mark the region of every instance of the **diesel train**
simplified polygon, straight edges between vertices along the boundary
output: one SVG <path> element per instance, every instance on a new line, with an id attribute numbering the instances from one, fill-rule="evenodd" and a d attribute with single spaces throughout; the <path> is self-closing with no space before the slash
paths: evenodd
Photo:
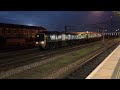
<path id="1" fill-rule="evenodd" d="M 100 40 L 100 38 L 103 36 L 99 33 L 93 32 L 68 32 L 64 33 L 66 32 L 51 31 L 45 31 L 38 33 L 36 36 L 36 46 L 42 49 L 49 49 L 62 47 L 75 45 L 80 44 L 82 44 L 95 41 Z"/>

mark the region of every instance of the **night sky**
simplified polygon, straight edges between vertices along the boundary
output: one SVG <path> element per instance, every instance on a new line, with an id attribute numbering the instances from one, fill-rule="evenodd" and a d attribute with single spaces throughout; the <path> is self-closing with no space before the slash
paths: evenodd
<path id="1" fill-rule="evenodd" d="M 46 28 L 46 29 L 50 31 L 51 30 L 63 31 L 65 25 L 70 26 L 69 28 L 68 26 L 68 30 L 73 31 L 86 31 L 86 27 L 87 25 L 89 26 L 93 24 L 96 24 L 96 22 L 101 22 L 108 21 L 109 23 L 110 19 L 110 16 L 113 15 L 112 11 L 0 11 L 0 23 L 4 23 L 19 24 L 23 25 L 38 26 L 42 26 Z M 117 17 L 113 16 L 113 19 L 115 19 L 115 21 Z"/>

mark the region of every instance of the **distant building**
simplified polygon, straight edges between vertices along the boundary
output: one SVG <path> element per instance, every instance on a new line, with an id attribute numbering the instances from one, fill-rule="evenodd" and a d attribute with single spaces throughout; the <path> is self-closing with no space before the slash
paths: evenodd
<path id="1" fill-rule="evenodd" d="M 28 26 L 24 25 L 12 24 L 0 23 L 0 46 L 15 45 L 29 44 L 33 44 L 34 42 L 35 35 L 40 32 L 46 30 L 46 29 L 40 26 Z"/>

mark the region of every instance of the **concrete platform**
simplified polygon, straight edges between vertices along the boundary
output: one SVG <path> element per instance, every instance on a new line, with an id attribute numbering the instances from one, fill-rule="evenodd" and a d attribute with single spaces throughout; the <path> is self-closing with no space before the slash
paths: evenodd
<path id="1" fill-rule="evenodd" d="M 120 79 L 120 45 L 105 59 L 94 71 L 93 69 L 93 72 L 89 74 L 86 78 L 87 79 Z"/>

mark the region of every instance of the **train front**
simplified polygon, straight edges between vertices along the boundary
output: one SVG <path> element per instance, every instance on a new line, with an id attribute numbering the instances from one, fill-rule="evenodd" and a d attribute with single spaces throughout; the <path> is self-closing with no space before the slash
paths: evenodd
<path id="1" fill-rule="evenodd" d="M 35 43 L 37 47 L 41 48 L 45 48 L 46 44 L 46 42 L 45 33 L 40 33 L 36 35 L 36 43 Z"/>

